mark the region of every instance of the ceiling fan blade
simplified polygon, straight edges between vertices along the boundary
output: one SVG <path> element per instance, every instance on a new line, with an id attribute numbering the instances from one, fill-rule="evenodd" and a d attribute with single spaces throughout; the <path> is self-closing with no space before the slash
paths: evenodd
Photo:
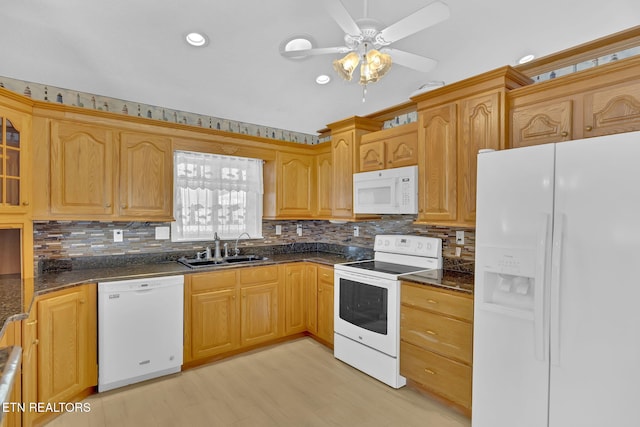
<path id="1" fill-rule="evenodd" d="M 281 52 L 282 56 L 290 58 L 303 58 L 309 56 L 332 54 L 336 53 L 340 54 L 350 52 L 348 51 L 352 50 L 345 46 L 341 46 L 337 47 L 330 47 L 322 48 L 304 49 L 284 51 Z"/>
<path id="2" fill-rule="evenodd" d="M 324 0 L 325 6 L 328 12 L 345 33 L 353 36 L 357 36 L 361 34 L 361 30 L 344 6 L 340 0 Z"/>
<path id="3" fill-rule="evenodd" d="M 375 40 L 387 45 L 425 29 L 449 18 L 450 14 L 449 6 L 439 1 L 435 1 L 427 6 L 402 19 L 380 31 Z"/>
<path id="4" fill-rule="evenodd" d="M 391 55 L 393 63 L 413 69 L 422 72 L 429 72 L 437 65 L 437 61 L 433 59 L 415 54 L 404 51 L 391 48 L 384 48 L 379 51 Z"/>

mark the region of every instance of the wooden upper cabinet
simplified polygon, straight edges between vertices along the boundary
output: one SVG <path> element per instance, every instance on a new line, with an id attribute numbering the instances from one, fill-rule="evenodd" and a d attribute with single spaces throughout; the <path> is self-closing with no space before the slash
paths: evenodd
<path id="1" fill-rule="evenodd" d="M 353 165 L 354 151 L 354 131 L 346 131 L 332 136 L 333 180 L 333 195 L 332 216 L 338 218 L 344 217 L 351 218 L 353 215 L 353 177 L 354 169 Z"/>
<path id="2" fill-rule="evenodd" d="M 514 109 L 512 112 L 511 129 L 511 147 L 515 148 L 557 142 L 572 139 L 573 109 L 573 101 L 569 99 Z"/>
<path id="3" fill-rule="evenodd" d="M 501 125 L 502 121 L 500 103 L 501 94 L 497 92 L 492 92 L 487 94 L 467 99 L 461 100 L 460 105 L 460 122 L 458 144 L 458 164 L 460 169 L 458 175 L 458 190 L 459 222 L 475 227 L 476 203 L 477 155 L 480 149 L 492 149 L 499 150 L 504 137 L 501 133 Z"/>
<path id="4" fill-rule="evenodd" d="M 330 218 L 332 214 L 332 193 L 334 190 L 332 183 L 333 175 L 332 157 L 331 152 L 318 154 L 316 157 L 316 175 L 317 179 L 316 192 L 316 217 L 321 218 Z"/>
<path id="5" fill-rule="evenodd" d="M 66 122 L 53 122 L 51 126 L 51 152 L 50 156 L 51 178 L 51 210 L 52 214 L 87 215 L 104 215 L 111 216 L 114 212 L 114 155 L 115 149 L 114 134 L 111 129 Z"/>
<path id="6" fill-rule="evenodd" d="M 331 129 L 331 146 L 333 165 L 332 183 L 333 189 L 332 217 L 338 219 L 355 219 L 357 215 L 353 214 L 353 173 L 358 172 L 359 154 L 359 147 L 364 136 L 380 129 L 382 122 L 375 120 L 356 116 L 327 126 Z"/>
<path id="7" fill-rule="evenodd" d="M 640 83 L 637 78 L 640 68 L 640 57 L 632 57 L 561 77 L 514 90 L 509 93 L 510 111 L 510 142 L 509 147 L 514 148 L 533 145 L 558 142 L 640 130 Z"/>
<path id="8" fill-rule="evenodd" d="M 418 164 L 418 144 L 417 123 L 411 123 L 406 125 L 400 126 L 366 134 L 362 136 L 359 151 L 359 172 L 393 168 L 414 165 Z"/>
<path id="9" fill-rule="evenodd" d="M 616 85 L 588 92 L 584 96 L 583 107 L 584 114 L 583 137 L 591 137 L 640 130 L 640 82 L 636 81 L 626 82 Z"/>
<path id="10" fill-rule="evenodd" d="M 359 170 L 363 172 L 367 171 L 380 170 L 385 168 L 385 150 L 384 141 L 376 141 L 360 145 L 360 154 L 359 161 L 360 166 Z"/>
<path id="11" fill-rule="evenodd" d="M 31 169 L 28 165 L 30 160 L 31 118 L 29 114 L 0 104 L 0 212 L 24 214 L 30 211 L 31 205 L 30 181 Z"/>
<path id="12" fill-rule="evenodd" d="M 172 203 L 173 189 L 173 153 L 171 139 L 158 136 L 139 133 L 122 133 L 120 148 L 120 202 L 118 210 L 120 216 L 138 218 L 155 218 L 173 221 Z"/>
<path id="13" fill-rule="evenodd" d="M 418 221 L 456 221 L 457 215 L 457 105 L 453 103 L 419 112 L 419 132 L 418 137 L 420 142 L 418 151 L 419 165 L 419 208 Z"/>
<path id="14" fill-rule="evenodd" d="M 277 191 L 276 195 L 277 205 L 277 213 L 278 217 L 310 218 L 313 214 L 315 201 L 315 160 L 313 156 L 304 154 L 279 152 L 277 156 Z"/>

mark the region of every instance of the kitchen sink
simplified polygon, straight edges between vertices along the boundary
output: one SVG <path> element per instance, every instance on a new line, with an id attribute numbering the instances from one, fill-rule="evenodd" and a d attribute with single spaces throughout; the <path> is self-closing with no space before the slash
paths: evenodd
<path id="1" fill-rule="evenodd" d="M 225 265 L 237 263 L 247 263 L 259 261 L 267 260 L 268 258 L 257 255 L 240 255 L 238 256 L 233 256 L 225 258 L 221 260 L 217 260 L 193 259 L 182 258 L 178 259 L 178 262 L 188 267 L 193 268 L 207 267 L 212 266 L 221 265 Z"/>
<path id="2" fill-rule="evenodd" d="M 240 256 L 236 256 L 225 258 L 226 263 L 232 263 L 253 262 L 258 261 L 267 260 L 268 258 L 257 255 L 238 255 Z"/>

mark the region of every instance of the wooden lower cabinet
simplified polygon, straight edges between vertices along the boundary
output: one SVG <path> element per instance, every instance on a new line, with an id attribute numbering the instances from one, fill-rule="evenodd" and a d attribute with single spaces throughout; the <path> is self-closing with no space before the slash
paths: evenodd
<path id="1" fill-rule="evenodd" d="M 307 299 L 307 290 L 306 288 L 308 279 L 307 268 L 307 263 L 295 263 L 284 266 L 285 282 L 285 334 L 288 335 L 303 332 L 307 329 L 306 303 Z"/>
<path id="2" fill-rule="evenodd" d="M 22 322 L 23 344 L 22 389 L 22 399 L 28 410 L 30 402 L 42 405 L 76 401 L 93 392 L 93 387 L 97 385 L 97 291 L 95 283 L 57 291 L 35 298 L 30 316 Z M 53 412 L 39 412 L 26 410 L 23 414 L 23 426 L 39 425 L 57 414 Z"/>
<path id="3" fill-rule="evenodd" d="M 218 354 L 234 350 L 240 346 L 239 324 L 240 320 L 238 290 L 236 284 L 236 271 L 217 272 L 187 275 L 185 279 L 185 313 L 184 362 L 214 356 Z"/>
<path id="4" fill-rule="evenodd" d="M 461 293 L 402 281 L 401 296 L 401 315 L 400 373 L 421 387 L 462 408 L 464 412 L 471 413 L 472 359 L 473 327 L 473 296 Z"/>
<path id="5" fill-rule="evenodd" d="M 317 285 L 317 336 L 328 344 L 333 345 L 334 337 L 334 274 L 333 267 L 318 266 Z"/>

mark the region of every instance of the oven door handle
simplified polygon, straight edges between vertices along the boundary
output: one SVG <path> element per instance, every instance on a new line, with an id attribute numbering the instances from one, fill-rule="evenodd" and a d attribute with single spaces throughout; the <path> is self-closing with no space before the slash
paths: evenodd
<path id="1" fill-rule="evenodd" d="M 335 283 L 338 284 L 340 278 L 351 280 L 358 281 L 363 283 L 386 288 L 393 283 L 397 283 L 397 281 L 388 279 L 381 278 L 359 273 L 341 270 L 336 270 L 334 275 Z"/>

